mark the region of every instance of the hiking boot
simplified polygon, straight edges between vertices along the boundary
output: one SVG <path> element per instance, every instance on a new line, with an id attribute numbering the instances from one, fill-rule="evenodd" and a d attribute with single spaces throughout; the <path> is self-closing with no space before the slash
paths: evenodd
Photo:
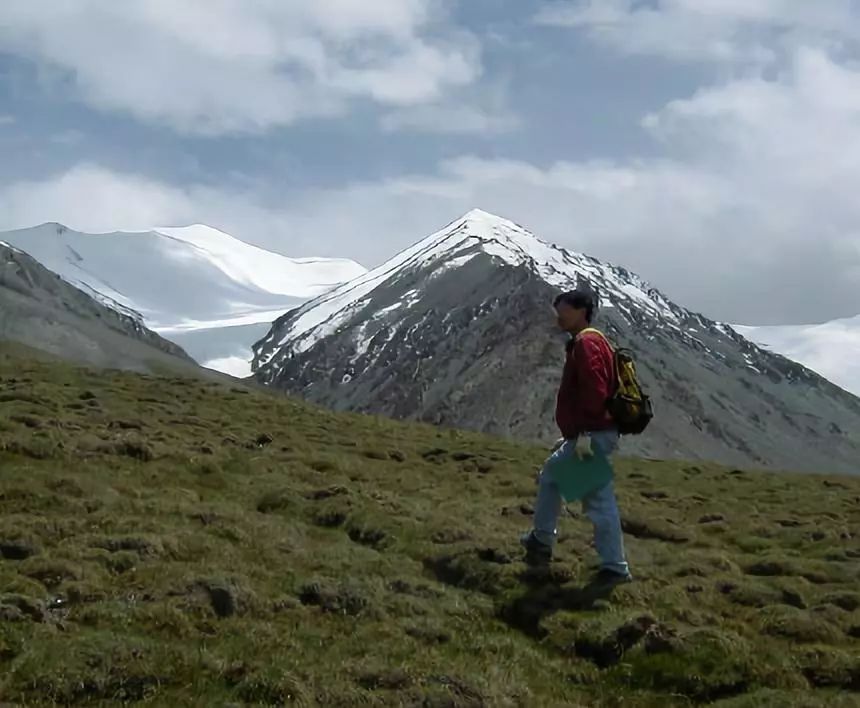
<path id="1" fill-rule="evenodd" d="M 593 577 L 590 584 L 602 587 L 612 587 L 633 582 L 633 576 L 629 572 L 621 573 L 604 568 L 601 568 Z"/>
<path id="2" fill-rule="evenodd" d="M 523 534 L 520 538 L 520 543 L 526 549 L 525 562 L 531 566 L 537 566 L 548 565 L 552 559 L 552 547 L 539 541 L 535 536 L 533 531 Z"/>

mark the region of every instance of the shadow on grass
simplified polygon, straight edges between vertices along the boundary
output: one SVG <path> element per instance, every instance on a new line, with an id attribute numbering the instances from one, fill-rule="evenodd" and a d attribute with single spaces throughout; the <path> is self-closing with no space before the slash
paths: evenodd
<path id="1" fill-rule="evenodd" d="M 570 579 L 563 573 L 558 573 L 550 567 L 545 568 L 529 568 L 520 574 L 520 579 L 527 588 L 525 592 L 500 605 L 498 611 L 498 616 L 510 626 L 535 639 L 543 639 L 547 633 L 542 627 L 544 619 L 558 611 L 596 611 L 600 609 L 599 602 L 610 601 L 616 586 L 594 580 L 579 586 L 565 584 Z"/>

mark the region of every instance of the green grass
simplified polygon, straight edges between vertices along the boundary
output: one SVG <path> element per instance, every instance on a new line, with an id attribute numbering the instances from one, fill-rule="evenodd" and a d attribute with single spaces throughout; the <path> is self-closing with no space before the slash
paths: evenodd
<path id="1" fill-rule="evenodd" d="M 157 705 L 658 706 L 716 702 L 728 706 L 857 706 L 860 680 L 860 479 L 749 473 L 709 465 L 618 460 L 617 483 L 635 582 L 605 596 L 586 587 L 593 556 L 589 525 L 581 515 L 563 518 L 558 558 L 549 571 L 529 571 L 522 562 L 516 536 L 529 526 L 540 449 L 467 433 L 330 412 L 270 394 L 212 382 L 89 371 L 0 348 L 0 701 L 15 704 L 150 702 Z"/>

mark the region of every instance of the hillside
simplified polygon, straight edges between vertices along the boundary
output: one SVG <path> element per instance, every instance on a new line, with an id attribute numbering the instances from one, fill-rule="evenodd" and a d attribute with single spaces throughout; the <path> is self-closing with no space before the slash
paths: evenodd
<path id="1" fill-rule="evenodd" d="M 860 689 L 860 479 L 756 473 L 702 463 L 619 461 L 618 486 L 630 559 L 638 582 L 600 597 L 585 585 L 592 561 L 588 524 L 580 517 L 563 519 L 559 558 L 547 572 L 526 570 L 515 537 L 530 523 L 534 471 L 544 456 L 541 449 L 474 434 L 328 411 L 274 394 L 198 380 L 88 371 L 0 344 L 0 702 L 15 704 L 105 704 L 146 700 L 154 705 L 681 706 L 714 702 L 723 706 L 856 706 Z"/>
<path id="2" fill-rule="evenodd" d="M 146 328 L 138 318 L 118 307 L 109 307 L 82 290 L 74 287 L 21 251 L 0 242 L 0 340 L 15 341 L 70 360 L 95 366 L 128 369 L 144 372 L 158 370 L 191 371 L 199 368 L 182 349 Z"/>
<path id="3" fill-rule="evenodd" d="M 273 319 L 297 305 L 365 272 L 364 268 L 350 260 L 313 258 L 292 259 L 251 245 L 206 225 L 101 234 L 82 233 L 53 222 L 36 227 L 0 233 L 0 239 L 27 253 L 69 283 L 84 290 L 111 307 L 139 317 L 145 325 L 184 348 L 199 363 L 238 376 L 250 375 L 251 343 L 264 334 Z"/>
<path id="4" fill-rule="evenodd" d="M 552 303 L 558 293 L 584 283 L 601 292 L 602 308 L 596 322 L 618 346 L 634 349 L 640 373 L 655 402 L 656 417 L 646 436 L 623 441 L 626 453 L 665 459 L 702 459 L 733 465 L 860 474 L 860 400 L 803 366 L 753 344 L 732 329 L 674 303 L 640 277 L 623 268 L 543 242 L 522 226 L 485 212 L 473 211 L 420 241 L 377 268 L 281 316 L 255 348 L 254 368 L 257 381 L 338 410 L 372 412 L 527 440 L 553 441 L 557 434 L 552 416 L 566 339 L 555 327 Z"/>

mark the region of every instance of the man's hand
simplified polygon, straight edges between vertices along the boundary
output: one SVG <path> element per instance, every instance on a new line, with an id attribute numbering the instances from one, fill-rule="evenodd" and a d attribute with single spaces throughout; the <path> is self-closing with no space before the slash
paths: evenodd
<path id="1" fill-rule="evenodd" d="M 575 451 L 576 456 L 582 459 L 590 458 L 594 455 L 590 436 L 581 434 L 577 440 Z"/>

